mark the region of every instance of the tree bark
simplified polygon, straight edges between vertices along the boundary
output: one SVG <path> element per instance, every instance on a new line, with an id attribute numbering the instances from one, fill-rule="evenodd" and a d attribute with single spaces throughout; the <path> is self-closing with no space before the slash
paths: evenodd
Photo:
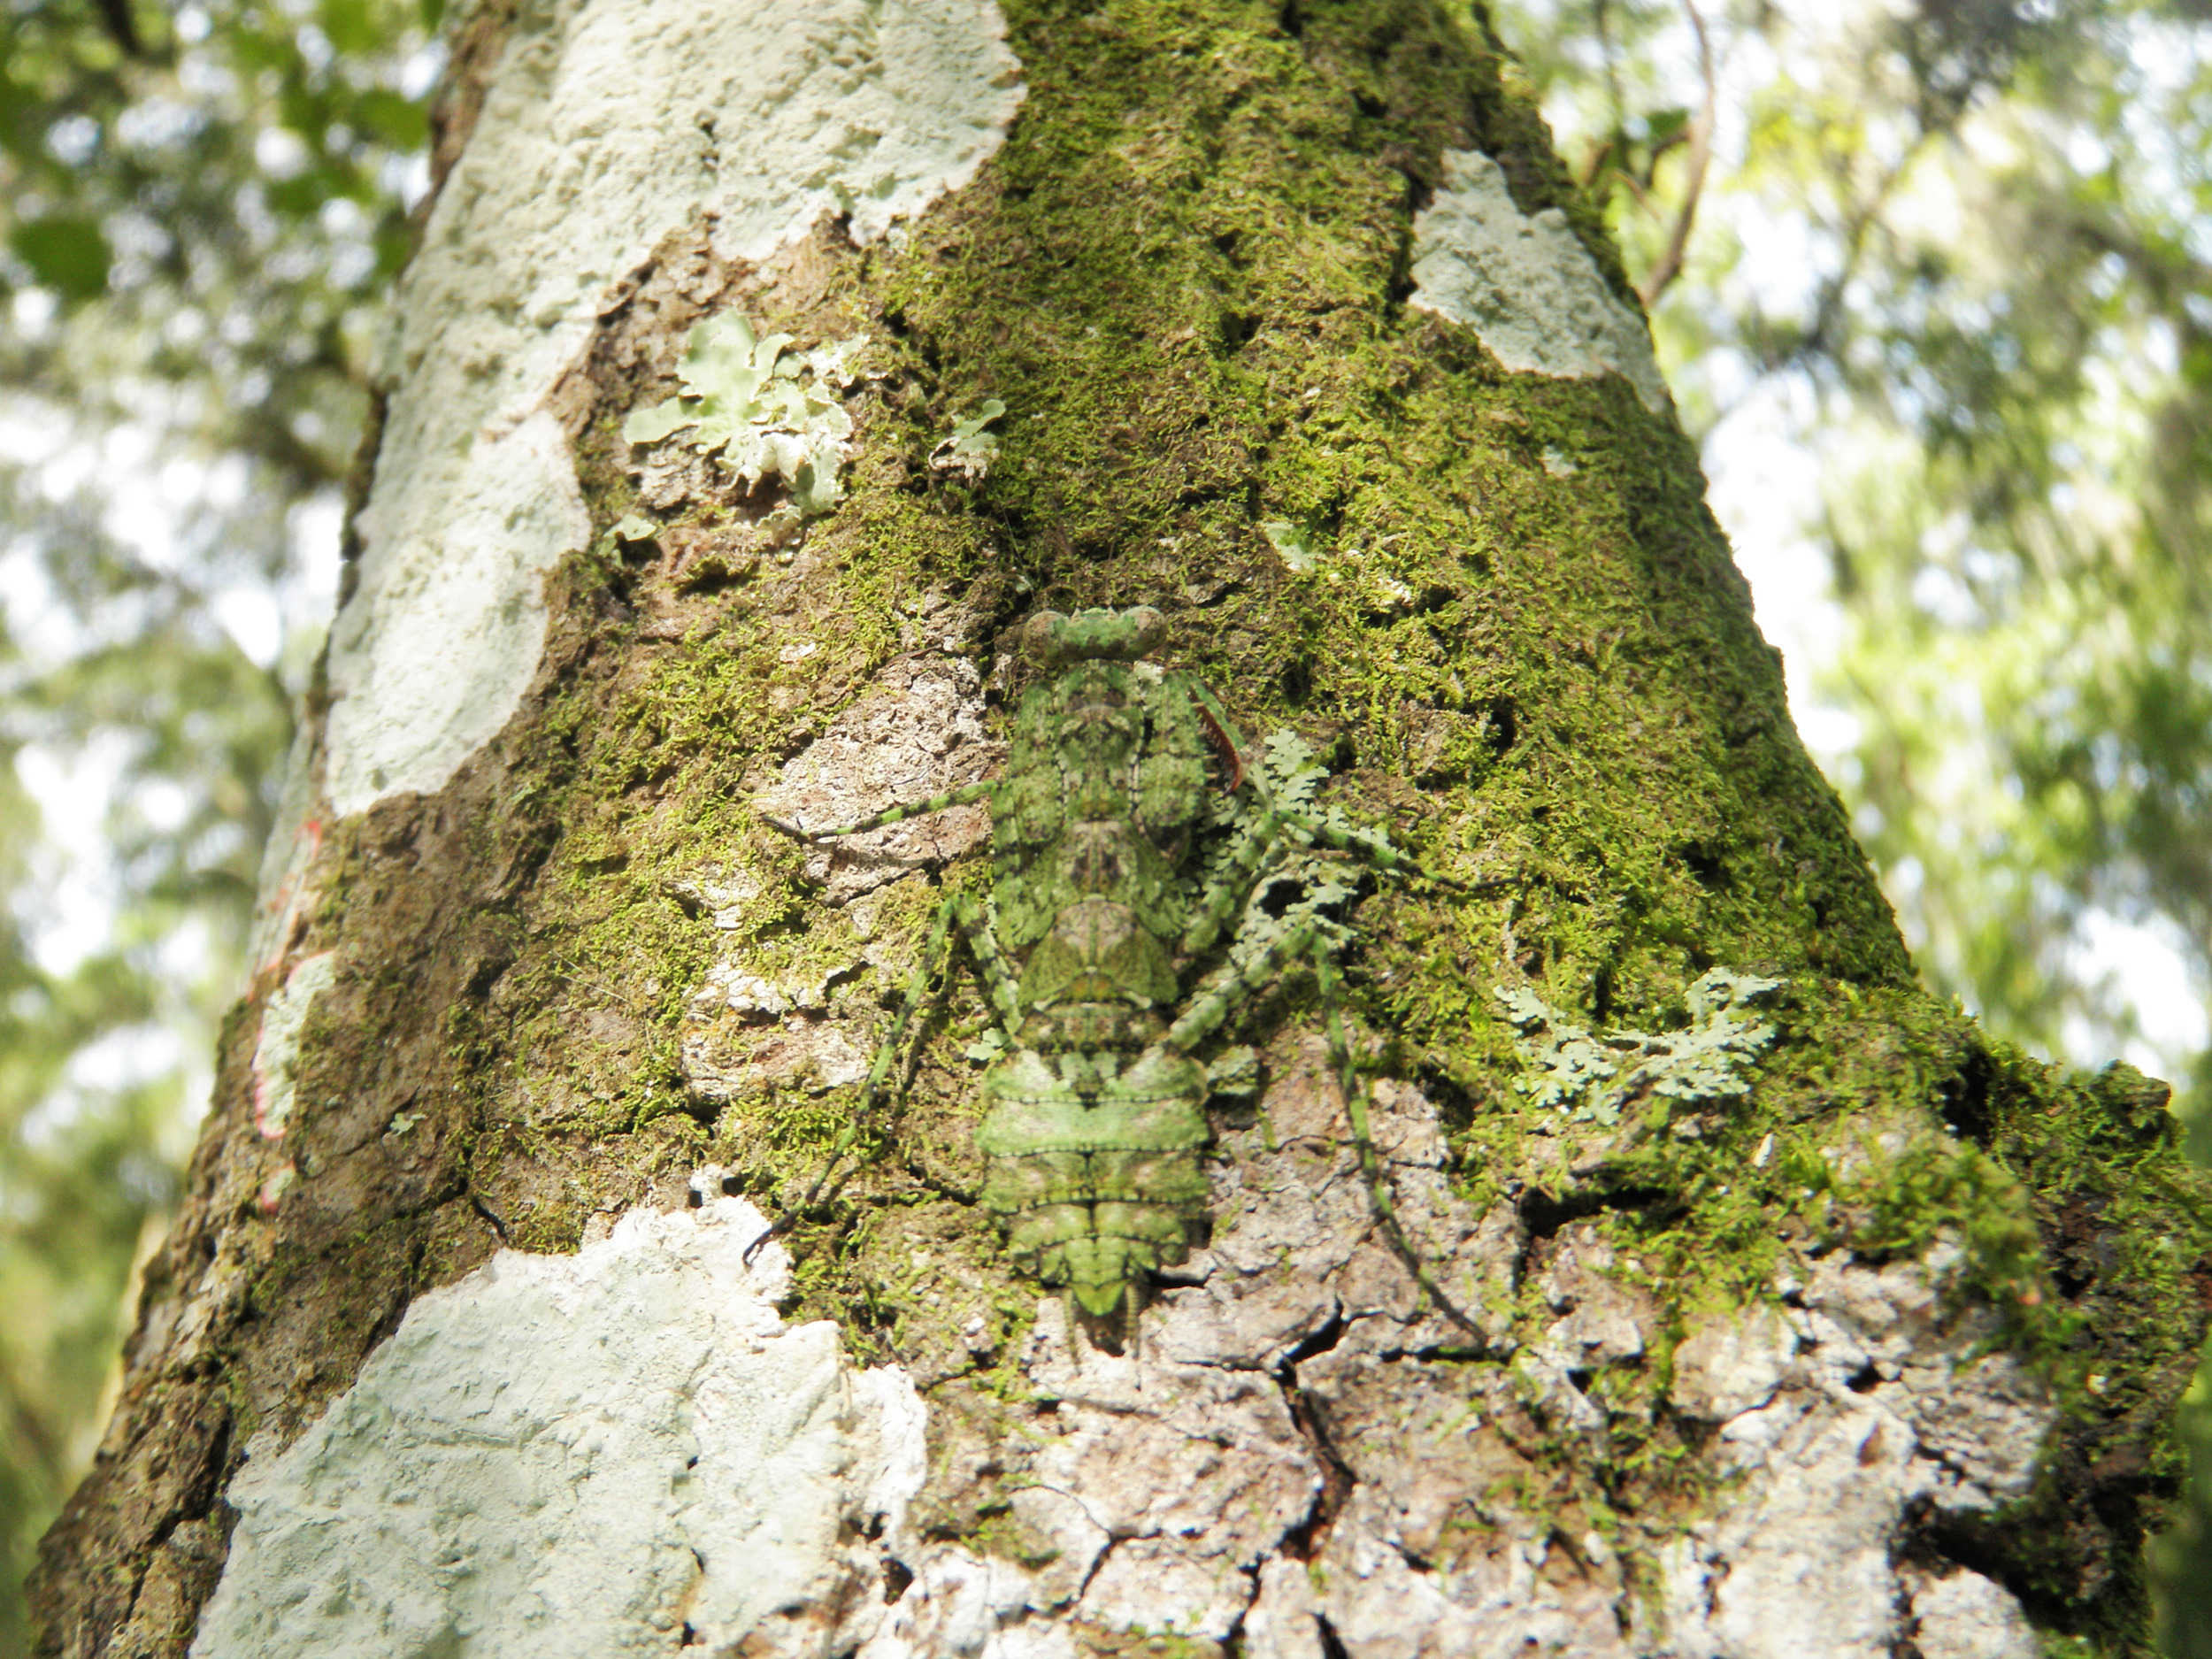
<path id="1" fill-rule="evenodd" d="M 2164 1425 L 2202 1334 L 2212 1242 L 2157 1086 L 2124 1071 L 2067 1079 L 1995 1045 L 1921 990 L 1835 797 L 1804 757 L 1614 250 L 1480 16 L 1432 4 L 1112 4 L 488 0 L 457 22 L 435 204 L 406 280 L 355 509 L 345 595 L 265 880 L 263 941 L 177 1225 L 152 1271 L 100 1463 L 48 1538 L 33 1591 L 46 1655 L 1163 1654 L 1839 1656 L 2145 1653 L 2139 1539 L 2177 1474 Z M 993 775 L 1034 611 L 1141 603 L 1253 736 L 1295 732 L 1332 765 L 1327 799 L 1456 886 L 1382 874 L 1348 914 L 1348 1006 L 1399 1239 L 1378 1221 L 1307 975 L 1253 995 L 1223 1036 L 1261 1051 L 1263 1092 L 1212 1102 L 1210 1233 L 1119 1331 L 1080 1322 L 1011 1261 L 978 1194 L 975 977 L 956 965 L 888 1125 L 781 1237 L 763 1230 L 828 1164 L 941 892 L 984 883 L 982 808 L 904 822 L 849 854 L 795 847 L 760 811 L 841 820 Z"/>

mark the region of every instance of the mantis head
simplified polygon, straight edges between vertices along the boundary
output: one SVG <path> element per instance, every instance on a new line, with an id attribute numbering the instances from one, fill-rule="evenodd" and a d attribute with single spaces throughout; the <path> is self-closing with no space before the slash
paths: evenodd
<path id="1" fill-rule="evenodd" d="M 1164 617 L 1151 606 L 1140 606 L 1126 610 L 1088 609 L 1068 615 L 1046 611 L 1032 618 L 1023 629 L 1023 646 L 1033 657 L 1050 666 L 1084 660 L 1133 661 L 1144 657 L 1164 641 L 1167 631 Z"/>

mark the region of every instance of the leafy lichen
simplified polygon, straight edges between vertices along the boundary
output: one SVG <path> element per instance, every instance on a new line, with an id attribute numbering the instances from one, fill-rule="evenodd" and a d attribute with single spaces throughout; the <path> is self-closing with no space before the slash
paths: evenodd
<path id="1" fill-rule="evenodd" d="M 1715 968 L 1698 979 L 1687 993 L 1691 1024 L 1677 1033 L 1654 1033 L 1624 1029 L 1595 1037 L 1525 987 L 1499 988 L 1494 994 L 1520 1034 L 1516 1045 L 1529 1071 L 1516 1086 L 1540 1108 L 1563 1110 L 1569 1119 L 1609 1125 L 1619 1122 L 1622 1106 L 1647 1095 L 1686 1102 L 1737 1100 L 1751 1088 L 1746 1069 L 1776 1035 L 1772 1024 L 1751 1012 L 1747 1004 L 1778 988 L 1782 982 Z"/>
<path id="2" fill-rule="evenodd" d="M 929 461 L 933 469 L 961 477 L 972 484 L 983 481 L 998 454 L 999 437 L 987 429 L 1006 413 L 1006 405 L 995 396 L 985 400 L 972 417 L 956 421 L 951 433 L 933 449 Z"/>
<path id="3" fill-rule="evenodd" d="M 703 322 L 692 330 L 679 372 L 685 391 L 632 415 L 623 424 L 623 436 L 633 444 L 654 444 L 688 428 L 686 444 L 705 455 L 715 456 L 750 488 L 769 477 L 781 477 L 790 491 L 789 511 L 801 520 L 827 513 L 842 495 L 841 471 L 853 425 L 839 397 L 853 380 L 850 360 L 867 342 L 864 336 L 802 353 L 789 352 L 794 337 L 781 333 L 758 336 L 747 318 L 729 313 Z"/>

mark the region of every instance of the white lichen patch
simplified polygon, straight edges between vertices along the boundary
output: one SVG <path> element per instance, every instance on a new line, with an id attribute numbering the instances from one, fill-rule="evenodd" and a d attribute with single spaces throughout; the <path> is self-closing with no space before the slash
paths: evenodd
<path id="1" fill-rule="evenodd" d="M 565 437 L 546 410 L 547 395 L 588 347 L 605 295 L 672 233 L 697 223 L 726 257 L 758 261 L 829 214 L 845 213 L 854 239 L 866 242 L 967 180 L 1001 142 L 1025 91 L 992 0 L 824 0 L 798 8 L 759 0 L 718 0 L 674 12 L 653 0 L 558 0 L 518 12 L 466 150 L 444 184 L 405 279 L 381 377 L 390 400 L 371 495 L 361 517 L 357 585 L 333 628 L 326 791 L 342 816 L 403 791 L 436 789 L 511 718 L 534 675 L 544 644 L 543 576 L 590 534 Z"/>
<path id="2" fill-rule="evenodd" d="M 2008 1354 L 1981 1354 L 1993 1314 L 1947 1312 L 1962 1254 L 1941 1243 L 1924 1260 L 1871 1269 L 1836 1256 L 1814 1263 L 1786 1310 L 1755 1309 L 1695 1333 L 1677 1350 L 1676 1407 L 1720 1423 L 1722 1471 L 1737 1477 L 1713 1511 L 1671 1546 L 1662 1559 L 1667 1652 L 1682 1659 L 1789 1659 L 1815 1651 L 1831 1659 L 1886 1659 L 1911 1632 L 1900 1620 L 1909 1601 L 1923 1651 L 2000 1655 L 2034 1652 L 2017 1604 L 2001 1586 L 1967 1573 L 1923 1585 L 1916 1594 L 1896 1561 L 1909 1511 L 1924 1504 L 1939 1513 L 1983 1511 L 2025 1495 L 2058 1413 L 2045 1387 Z"/>
<path id="3" fill-rule="evenodd" d="M 1501 365 L 1510 371 L 1569 378 L 1595 378 L 1612 371 L 1627 379 L 1647 408 L 1659 414 L 1669 407 L 1669 394 L 1653 355 L 1648 330 L 1643 318 L 1615 295 L 1558 208 L 1546 208 L 1531 218 L 1519 211 L 1498 164 L 1479 150 L 1446 150 L 1443 183 L 1415 221 L 1410 304 L 1471 327 Z"/>
<path id="4" fill-rule="evenodd" d="M 490 1659 L 580 1659 L 675 1651 L 687 1640 L 708 1652 L 795 1656 L 853 1649 L 882 1625 L 886 1553 L 910 1548 L 904 1509 L 924 1478 L 924 1406 L 899 1370 L 853 1371 L 832 1324 L 786 1326 L 772 1304 L 788 1292 L 788 1258 L 772 1243 L 745 1258 L 767 1224 L 747 1202 L 717 1197 L 687 1212 L 634 1211 L 573 1257 L 503 1251 L 474 1274 L 418 1298 L 348 1391 L 288 1448 L 255 1445 L 226 1498 L 239 1511 L 228 1563 L 190 1650 L 201 1659 L 386 1659 L 396 1654 L 462 1653 Z"/>
<path id="5" fill-rule="evenodd" d="M 539 409 L 502 434 L 479 434 L 461 455 L 411 456 L 404 448 L 410 434 L 389 426 L 373 493 L 358 520 L 363 549 L 360 585 L 334 622 L 329 662 L 334 700 L 327 724 L 326 789 L 341 817 L 358 812 L 389 795 L 435 789 L 511 716 L 535 671 L 545 632 L 541 580 L 563 555 L 582 549 L 591 532 L 565 433 L 550 412 Z"/>
<path id="6" fill-rule="evenodd" d="M 285 1134 L 296 1094 L 296 1075 L 304 1022 L 315 997 L 335 980 L 336 953 L 325 952 L 302 959 L 265 1004 L 251 1069 L 251 1096 L 254 1122 L 261 1135 L 273 1141 Z"/>
<path id="7" fill-rule="evenodd" d="M 2039 1659 L 2045 1650 L 2012 1594 L 1986 1578 L 1966 1569 L 1942 1577 L 1920 1578 L 1911 1598 L 1912 1639 L 1923 1659 Z"/>

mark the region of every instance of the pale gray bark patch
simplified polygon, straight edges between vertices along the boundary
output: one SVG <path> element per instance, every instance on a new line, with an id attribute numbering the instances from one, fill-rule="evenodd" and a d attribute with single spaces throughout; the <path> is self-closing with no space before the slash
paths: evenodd
<path id="1" fill-rule="evenodd" d="M 1570 1372 L 1634 1360 L 1645 1353 L 1645 1329 L 1656 1320 L 1657 1310 L 1648 1299 L 1624 1286 L 1613 1275 L 1615 1253 L 1594 1225 L 1583 1222 L 1565 1229 L 1539 1286 L 1551 1310 L 1563 1316 L 1547 1329 L 1536 1354 L 1556 1371 Z"/>
<path id="2" fill-rule="evenodd" d="M 446 180 L 399 294 L 398 318 L 380 373 L 390 396 L 374 482 L 358 523 L 362 548 L 357 586 L 333 627 L 326 788 L 339 814 L 353 814 L 395 793 L 435 790 L 511 716 L 535 672 L 544 640 L 543 575 L 591 534 L 565 434 L 545 406 L 548 394 L 586 350 L 606 296 L 672 232 L 701 222 L 726 258 L 758 261 L 830 213 L 848 213 L 852 237 L 865 242 L 969 180 L 1001 142 L 1025 92 L 993 0 L 834 0 L 798 7 L 748 0 L 672 7 L 662 0 L 559 0 L 522 12 L 465 152 Z"/>
<path id="3" fill-rule="evenodd" d="M 348 1391 L 288 1448 L 255 1444 L 227 1496 L 240 1514 L 227 1564 L 191 1648 L 204 1659 L 363 1659 L 462 1650 L 486 1659 L 604 1659 L 616 1654 L 673 1653 L 687 1639 L 710 1652 L 815 1653 L 850 1649 L 881 1621 L 885 1552 L 906 1548 L 905 1508 L 925 1474 L 924 1407 L 898 1369 L 853 1370 L 830 1323 L 786 1326 L 772 1304 L 787 1293 L 788 1258 L 772 1243 L 747 1256 L 767 1225 L 748 1203 L 701 1193 L 695 1210 L 633 1212 L 572 1257 L 503 1251 L 474 1274 L 418 1298 Z"/>
<path id="4" fill-rule="evenodd" d="M 864 1081 L 874 1050 L 883 995 L 904 989 L 919 938 L 884 936 L 876 923 L 893 883 L 915 881 L 917 867 L 939 865 L 981 848 L 990 833 L 987 808 L 978 804 L 933 814 L 807 851 L 807 874 L 831 910 L 807 943 L 808 966 L 795 971 L 758 949 L 732 941 L 690 1002 L 680 1051 L 687 1084 L 705 1100 L 728 1101 L 794 1085 L 817 1093 Z M 931 655 L 897 658 L 879 672 L 864 693 L 789 762 L 755 803 L 762 812 L 814 829 L 856 821 L 889 806 L 916 803 L 993 775 L 1003 754 L 987 732 L 981 678 L 974 664 L 961 657 Z M 746 902 L 760 890 L 741 871 L 703 875 L 697 888 L 723 931 L 741 938 L 747 927 Z M 842 959 L 823 964 L 820 944 L 841 927 L 850 941 Z M 787 649 L 801 667 L 816 648 L 802 640 Z"/>
<path id="5" fill-rule="evenodd" d="M 1594 378 L 1614 371 L 1627 378 L 1647 410 L 1663 414 L 1671 403 L 1643 318 L 1615 295 L 1558 208 L 1525 217 L 1513 200 L 1499 165 L 1479 150 L 1447 150 L 1443 180 L 1429 206 L 1416 216 L 1411 273 L 1417 286 L 1408 303 L 1470 326 L 1504 369 L 1566 378 Z"/>
<path id="6" fill-rule="evenodd" d="M 2038 1659 L 2043 1650 L 2015 1598 L 2001 1586 L 1970 1571 L 1962 1570 L 1945 1577 L 1921 1579 L 1912 1594 L 1913 1638 L 1923 1659 Z"/>
<path id="7" fill-rule="evenodd" d="M 1676 1348 L 1671 1398 L 1677 1410 L 1708 1422 L 1724 1422 L 1765 1405 L 1773 1397 L 1791 1367 L 1796 1344 L 1778 1308 L 1763 1306 L 1746 1310 L 1740 1317 L 1708 1321 Z"/>
<path id="8" fill-rule="evenodd" d="M 924 1559 L 879 1647 L 863 1648 L 862 1659 L 976 1655 L 987 1659 L 1070 1659 L 1095 1651 L 1083 1631 L 1171 1632 L 1194 1645 L 1239 1637 L 1248 1655 L 1301 1659 L 1322 1654 L 1324 1611 L 1359 1617 L 1365 1595 L 1336 1555 L 1308 1562 L 1338 1458 L 1354 1458 L 1372 1513 L 1335 1517 L 1327 1546 L 1396 1550 L 1407 1509 L 1440 1530 L 1471 1477 L 1450 1448 L 1471 1443 L 1460 1364 L 1417 1357 L 1440 1348 L 1509 1352 L 1502 1317 L 1485 1310 L 1509 1296 L 1523 1239 L 1509 1209 L 1479 1216 L 1449 1192 L 1432 1106 L 1416 1090 L 1386 1083 L 1371 1103 L 1375 1131 L 1409 1236 L 1487 1333 L 1465 1330 L 1441 1314 L 1374 1236 L 1372 1204 L 1322 1043 L 1302 1041 L 1263 1098 L 1257 1121 L 1226 1129 L 1213 1200 L 1217 1233 L 1144 1310 L 1124 1353 L 1100 1352 L 1047 1297 L 1019 1362 L 1038 1408 L 994 1451 L 1032 1569 L 1000 1560 L 985 1568 L 957 1546 Z M 1372 1461 L 1301 1419 L 1301 1397 L 1331 1413 L 1371 1382 L 1394 1392 L 1394 1423 L 1446 1446 L 1379 1445 Z"/>
<path id="9" fill-rule="evenodd" d="M 776 783 L 754 803 L 760 811 L 811 830 L 856 821 L 894 806 L 911 804 L 988 777 L 1004 751 L 988 737 L 980 673 L 973 663 L 957 656 L 898 658 L 877 674 L 867 691 L 784 766 Z M 990 835 L 988 807 L 979 803 L 915 818 L 808 851 L 807 879 L 823 885 L 828 903 L 842 904 L 920 864 L 942 864 L 980 847 Z M 796 665 L 816 649 L 810 641 L 786 648 Z"/>
<path id="10" fill-rule="evenodd" d="M 1266 1563 L 1259 1575 L 1257 1594 L 1247 1614 L 1243 1632 L 1246 1659 L 1327 1659 L 1317 1619 L 1318 1606 L 1311 1571 L 1304 1563 L 1278 1556 Z"/>
<path id="11" fill-rule="evenodd" d="M 286 1131 L 296 1091 L 296 1075 L 304 1023 L 314 999 L 335 980 L 336 953 L 325 952 L 299 960 L 282 985 L 265 1003 L 252 1066 L 252 1111 L 256 1127 L 265 1139 L 280 1139 Z"/>
<path id="12" fill-rule="evenodd" d="M 1834 1659 L 1886 1659 L 1909 1633 L 1901 1616 L 1913 1587 L 1893 1560 L 1910 1506 L 1925 1502 L 1939 1512 L 1980 1512 L 2026 1494 L 2058 1414 L 2047 1388 L 2008 1354 L 1976 1355 L 1993 1333 L 1991 1310 L 1953 1312 L 1961 1250 L 1941 1241 L 1922 1260 L 1872 1269 L 1839 1256 L 1816 1260 L 1784 1288 L 1793 1304 L 1779 1313 L 1755 1309 L 1696 1334 L 1678 1351 L 1677 1406 L 1719 1421 L 1720 1501 L 1664 1555 L 1663 1653 L 1674 1659 L 1789 1659 L 1815 1651 Z M 2025 1621 L 2008 1592 L 1984 1579 L 1986 1588 L 1930 1589 L 1932 1629 L 1964 1628 L 1962 1619 Z"/>

